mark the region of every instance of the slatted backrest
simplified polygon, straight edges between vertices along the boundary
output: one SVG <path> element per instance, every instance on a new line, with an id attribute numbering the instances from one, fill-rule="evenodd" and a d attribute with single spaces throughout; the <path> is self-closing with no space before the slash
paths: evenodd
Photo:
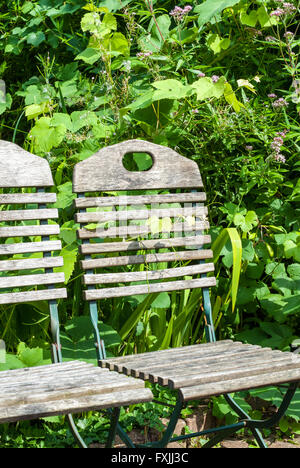
<path id="1" fill-rule="evenodd" d="M 51 239 L 50 235 L 59 235 L 59 226 L 48 221 L 58 218 L 57 209 L 46 207 L 56 202 L 56 194 L 44 190 L 54 185 L 50 168 L 47 161 L 24 150 L 17 145 L 0 140 L 0 305 L 7 304 L 13 304 L 43 300 L 53 300 L 67 297 L 66 288 L 56 286 L 61 285 L 65 279 L 63 273 L 54 273 L 53 268 L 63 266 L 63 258 L 59 256 L 52 256 L 53 252 L 61 250 L 61 241 Z"/>
<path id="2" fill-rule="evenodd" d="M 210 242 L 210 237 L 203 232 L 210 226 L 207 220 L 207 210 L 203 203 L 207 197 L 201 190 L 203 186 L 199 170 L 196 162 L 183 157 L 171 149 L 141 140 L 131 140 L 102 149 L 94 155 L 75 166 L 73 181 L 73 191 L 79 194 L 75 202 L 78 212 L 75 219 L 81 225 L 78 234 L 82 242 L 81 251 L 84 257 L 80 264 L 84 270 L 85 300 L 92 301 L 99 299 L 213 286 L 216 278 L 205 274 L 214 270 L 213 263 L 205 261 L 212 258 L 212 250 L 203 247 Z M 148 171 L 132 172 L 124 168 L 123 161 L 127 153 L 149 153 L 154 164 Z"/>

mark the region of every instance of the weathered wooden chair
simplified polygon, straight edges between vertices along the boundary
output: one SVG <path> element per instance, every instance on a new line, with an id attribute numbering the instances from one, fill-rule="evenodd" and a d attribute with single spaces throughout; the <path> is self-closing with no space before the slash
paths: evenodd
<path id="1" fill-rule="evenodd" d="M 140 140 L 132 140 L 102 149 L 92 156 L 76 165 L 73 178 L 73 190 L 79 195 L 75 201 L 78 212 L 75 219 L 81 224 L 78 234 L 82 241 L 81 251 L 84 258 L 81 263 L 84 273 L 84 299 L 89 302 L 92 318 L 97 321 L 97 300 L 141 294 L 197 288 L 202 288 L 203 303 L 207 343 L 107 359 L 103 347 L 99 352 L 99 365 L 105 368 L 165 386 L 177 391 L 178 397 L 169 425 L 160 442 L 152 444 L 153 447 L 164 447 L 171 441 L 207 434 L 215 434 L 204 446 L 211 447 L 227 436 L 242 428 L 250 428 L 260 447 L 267 447 L 259 431 L 276 423 L 284 413 L 292 398 L 300 380 L 300 357 L 294 354 L 228 340 L 216 341 L 210 303 L 209 288 L 215 285 L 215 277 L 206 275 L 214 269 L 213 263 L 205 261 L 212 257 L 212 251 L 202 247 L 210 242 L 209 236 L 202 234 L 209 226 L 205 216 L 207 212 L 203 204 L 206 195 L 201 191 L 203 185 L 197 164 L 170 149 Z M 240 419 L 238 423 L 171 438 L 182 407 L 189 401 L 214 396 L 223 394 Z M 236 403 L 229 393 L 266 386 L 289 383 L 283 402 L 272 419 L 256 421 L 251 419 Z M 148 153 L 154 163 L 148 171 L 130 171 L 124 168 L 124 157 L 134 153 Z M 171 217 L 174 223 L 165 229 L 166 233 L 161 238 L 151 235 L 151 221 L 155 218 Z M 176 261 L 177 267 L 162 269 L 150 269 L 149 265 Z M 144 271 L 133 271 L 132 265 L 144 265 Z M 190 224 L 185 221 L 188 216 L 193 216 L 195 222 Z M 178 266 L 181 261 L 191 261 L 188 266 Z M 175 203 L 180 203 L 182 208 L 174 208 Z M 167 203 L 174 205 L 166 208 Z"/>
<path id="2" fill-rule="evenodd" d="M 64 273 L 53 273 L 53 268 L 63 266 L 63 258 L 59 256 L 51 256 L 52 252 L 61 250 L 61 241 L 49 239 L 59 234 L 59 225 L 47 222 L 58 217 L 57 209 L 47 208 L 47 204 L 51 204 L 56 201 L 56 194 L 45 190 L 53 185 L 52 175 L 47 161 L 26 151 L 14 144 L 0 141 L 0 204 L 0 256 L 6 260 L 0 260 L 0 306 L 48 300 L 53 342 L 52 346 L 53 364 L 43 366 L 4 371 L 0 372 L 0 423 L 28 420 L 50 415 L 67 414 L 71 429 L 80 446 L 86 447 L 75 426 L 71 413 L 109 408 L 113 416 L 108 445 L 112 444 L 116 427 L 116 417 L 120 406 L 153 399 L 150 390 L 144 388 L 144 383 L 138 380 L 119 375 L 81 361 L 62 362 L 59 332 L 59 318 L 57 300 L 67 298 L 66 288 L 56 286 L 64 282 Z M 39 257 L 25 257 L 33 253 L 42 253 Z M 16 254 L 24 254 L 23 258 L 14 259 Z"/>

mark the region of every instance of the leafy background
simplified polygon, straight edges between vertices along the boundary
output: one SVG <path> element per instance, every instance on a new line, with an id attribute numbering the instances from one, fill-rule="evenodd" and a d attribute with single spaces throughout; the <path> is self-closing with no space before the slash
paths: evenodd
<path id="1" fill-rule="evenodd" d="M 72 172 L 75 164 L 85 159 L 101 148 L 130 138 L 141 138 L 170 147 L 198 162 L 207 194 L 216 265 L 217 286 L 212 292 L 213 316 L 218 338 L 231 338 L 284 350 L 299 336 L 300 257 L 299 104 L 299 4 L 293 0 L 282 14 L 273 14 L 284 5 L 274 0 L 209 0 L 194 2 L 191 9 L 185 10 L 189 2 L 178 2 L 183 14 L 173 15 L 176 2 L 115 0 L 87 2 L 83 0 L 42 0 L 19 2 L 8 0 L 0 14 L 0 78 L 6 83 L 6 96 L 0 99 L 0 138 L 15 142 L 49 161 L 55 180 L 63 246 L 64 267 L 70 298 L 60 304 L 63 340 L 65 356 L 92 359 L 92 345 L 76 332 L 78 326 L 84 328 L 88 337 L 88 312 L 81 298 L 80 276 L 72 191 Z M 165 293 L 144 298 L 139 296 L 104 302 L 100 311 L 103 330 L 112 340 L 108 349 L 112 354 L 156 349 L 203 341 L 203 331 L 199 321 L 199 292 L 194 291 L 182 296 Z M 0 337 L 7 343 L 7 367 L 34 365 L 49 361 L 49 322 L 47 304 L 35 304 L 1 308 Z M 297 431 L 300 409 L 298 394 L 281 429 Z M 279 390 L 266 389 L 250 393 L 276 405 Z M 213 409 L 219 417 L 233 418 L 225 402 L 215 398 Z M 242 247 L 240 263 L 233 263 L 238 249 L 232 233 L 237 235 Z M 135 163 L 141 171 L 148 161 L 135 159 Z M 239 284 L 237 296 L 235 287 L 238 276 Z"/>

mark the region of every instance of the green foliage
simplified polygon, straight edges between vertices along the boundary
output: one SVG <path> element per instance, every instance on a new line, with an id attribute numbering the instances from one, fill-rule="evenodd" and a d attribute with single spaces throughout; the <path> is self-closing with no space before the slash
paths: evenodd
<path id="1" fill-rule="evenodd" d="M 208 199 L 217 283 L 211 292 L 213 318 L 218 338 L 236 338 L 246 342 L 287 350 L 294 339 L 299 337 L 300 249 L 299 71 L 298 8 L 281 16 L 273 15 L 276 2 L 256 0 L 204 0 L 180 18 L 171 14 L 176 2 L 107 0 L 89 3 L 84 0 L 33 0 L 24 2 L 7 2 L 7 12 L 0 14 L 0 77 L 6 83 L 6 97 L 0 100 L 0 138 L 15 142 L 49 160 L 55 181 L 65 265 L 57 270 L 65 273 L 69 294 L 67 300 L 60 303 L 63 345 L 66 356 L 93 359 L 92 331 L 88 327 L 88 310 L 82 301 L 76 232 L 71 179 L 74 165 L 105 146 L 132 138 L 141 138 L 170 147 L 198 162 Z M 111 333 L 116 343 L 107 350 L 113 354 L 142 352 L 204 341 L 201 291 L 193 290 L 182 293 L 165 293 L 102 301 L 100 312 L 104 340 Z M 6 341 L 8 365 L 19 367 L 49 359 L 44 350 L 49 348 L 49 321 L 47 303 L 0 307 L 0 338 Z M 221 417 L 233 418 L 223 400 L 215 399 L 214 410 Z M 150 160 L 134 156 L 131 170 L 147 170 Z M 169 225 L 169 218 L 161 219 L 149 219 L 152 233 Z M 257 395 L 276 405 L 279 396 L 268 391 Z M 294 401 L 289 418 L 299 419 L 299 396 Z M 75 334 L 81 325 L 85 331 L 86 342 Z M 280 427 L 286 429 L 286 420 Z"/>

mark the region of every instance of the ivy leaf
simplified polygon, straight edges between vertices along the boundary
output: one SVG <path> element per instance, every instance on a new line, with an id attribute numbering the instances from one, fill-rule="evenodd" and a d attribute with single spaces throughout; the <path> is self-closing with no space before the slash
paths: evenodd
<path id="1" fill-rule="evenodd" d="M 25 343 L 21 342 L 18 346 L 17 355 L 21 362 L 27 366 L 25 367 L 30 367 L 37 366 L 39 363 L 40 365 L 43 360 L 43 349 L 41 348 L 33 348 L 31 349 L 26 346 Z"/>
<path id="2" fill-rule="evenodd" d="M 51 119 L 48 117 L 41 117 L 36 123 L 34 127 L 31 130 L 29 136 L 33 137 L 35 151 L 40 152 L 49 152 L 53 147 L 57 147 L 63 141 L 66 131 L 66 127 L 63 125 L 51 126 Z"/>
<path id="3" fill-rule="evenodd" d="M 116 32 L 109 38 L 104 39 L 102 43 L 103 47 L 110 53 L 113 55 L 121 55 L 128 56 L 130 51 L 128 42 L 126 38 L 122 33 L 118 32 Z"/>
<path id="4" fill-rule="evenodd" d="M 228 38 L 222 38 L 217 34 L 209 34 L 206 42 L 208 47 L 212 50 L 213 50 L 214 54 L 220 53 L 222 50 L 226 50 L 230 45 L 230 39 Z"/>
<path id="5" fill-rule="evenodd" d="M 75 60 L 81 60 L 91 65 L 95 63 L 101 56 L 101 52 L 93 48 L 87 48 L 82 52 L 78 54 L 75 58 Z"/>
<path id="6" fill-rule="evenodd" d="M 240 14 L 240 20 L 242 24 L 249 26 L 254 28 L 256 24 L 258 19 L 257 12 L 256 10 L 252 10 L 249 14 L 249 15 L 245 12 L 247 11 L 242 11 Z"/>
<path id="7" fill-rule="evenodd" d="M 93 126 L 97 125 L 98 120 L 97 116 L 94 112 L 90 111 L 75 111 L 71 113 L 71 118 L 73 126 L 73 132 L 76 132 L 82 128 L 88 126 Z"/>
<path id="8" fill-rule="evenodd" d="M 198 21 L 199 27 L 201 27 L 208 22 L 215 23 L 221 20 L 221 14 L 224 9 L 234 6 L 235 4 L 239 3 L 239 0 L 207 0 L 200 5 L 199 5 L 194 8 L 194 12 L 199 14 Z"/>
<path id="9" fill-rule="evenodd" d="M 166 80 L 158 81 L 153 83 L 152 86 L 156 88 L 156 91 L 154 91 L 153 98 L 154 101 L 164 99 L 177 99 L 184 98 L 191 87 L 183 85 L 180 81 L 173 79 L 168 79 Z"/>
<path id="10" fill-rule="evenodd" d="M 60 254 L 63 258 L 64 264 L 62 267 L 55 268 L 54 271 L 57 272 L 63 272 L 65 275 L 65 284 L 67 284 L 73 273 L 75 266 L 77 258 L 78 249 L 77 244 L 70 244 L 72 245 L 68 245 L 62 249 Z"/>
<path id="11" fill-rule="evenodd" d="M 41 31 L 36 32 L 38 33 L 32 32 L 27 36 L 27 43 L 33 45 L 34 47 L 38 47 L 46 38 L 43 32 Z"/>
<path id="12" fill-rule="evenodd" d="M 257 11 L 257 17 L 261 27 L 270 27 L 275 25 L 278 24 L 279 19 L 275 16 L 270 17 L 265 7 L 263 6 L 261 6 Z"/>
<path id="13" fill-rule="evenodd" d="M 210 77 L 202 77 L 191 85 L 191 88 L 195 90 L 198 100 L 203 100 L 208 99 L 214 97 L 219 98 L 223 95 L 225 87 L 225 77 L 221 77 L 215 84 Z"/>

